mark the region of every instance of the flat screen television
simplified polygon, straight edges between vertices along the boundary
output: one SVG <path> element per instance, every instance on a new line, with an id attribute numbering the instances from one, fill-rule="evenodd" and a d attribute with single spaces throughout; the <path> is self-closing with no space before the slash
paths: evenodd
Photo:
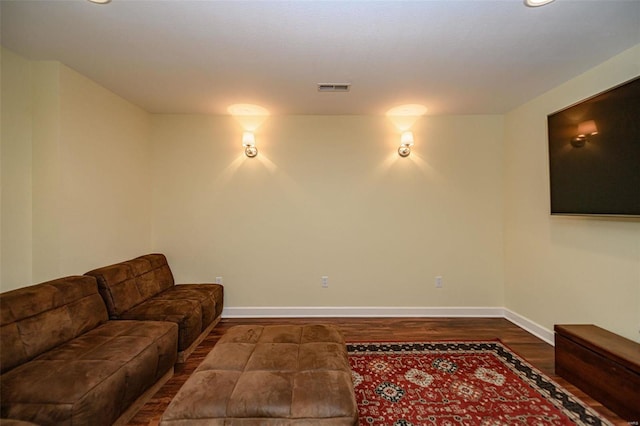
<path id="1" fill-rule="evenodd" d="M 548 128 L 551 215 L 640 216 L 640 76 L 560 111 L 547 115 Z"/>

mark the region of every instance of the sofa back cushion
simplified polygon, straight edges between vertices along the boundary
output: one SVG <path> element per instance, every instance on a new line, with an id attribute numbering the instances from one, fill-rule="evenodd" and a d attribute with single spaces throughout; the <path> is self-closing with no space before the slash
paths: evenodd
<path id="1" fill-rule="evenodd" d="M 98 287 L 107 307 L 111 319 L 119 319 L 126 312 L 132 308 L 174 285 L 174 279 L 165 256 L 161 254 L 148 254 L 134 259 L 90 271 L 85 274 L 95 277 L 98 283 Z"/>
<path id="2" fill-rule="evenodd" d="M 34 358 L 39 355 L 88 331 L 107 321 L 108 317 L 105 305 L 98 291 L 95 278 L 85 276 L 70 276 L 7 292 L 0 294 L 0 374 L 5 372 Z"/>

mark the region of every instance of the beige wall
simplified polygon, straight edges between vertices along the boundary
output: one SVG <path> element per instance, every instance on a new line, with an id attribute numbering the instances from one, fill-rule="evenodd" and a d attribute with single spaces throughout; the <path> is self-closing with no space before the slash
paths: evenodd
<path id="1" fill-rule="evenodd" d="M 1 108 L 0 181 L 1 185 L 0 210 L 0 282 L 31 283 L 32 256 L 31 199 L 32 173 L 31 160 L 31 138 L 32 134 L 31 123 L 32 112 L 31 93 L 31 71 L 30 62 L 3 48 L 1 52 Z"/>
<path id="2" fill-rule="evenodd" d="M 640 45 L 632 49 L 512 111 L 505 118 L 505 306 L 551 330 L 556 323 L 593 323 L 639 342 L 640 316 L 640 219 L 566 217 L 549 215 L 549 189 L 546 122 L 547 115 L 640 74 Z"/>
<path id="3" fill-rule="evenodd" d="M 252 159 L 245 157 L 240 143 L 242 128 L 233 118 L 224 117 L 158 115 L 153 117 L 154 177 L 153 249 L 167 254 L 178 281 L 212 281 L 215 276 L 224 276 L 226 307 L 267 306 L 503 306 L 502 197 L 502 117 L 496 116 L 424 117 L 413 126 L 416 142 L 412 156 L 402 159 L 396 153 L 400 134 L 386 117 L 338 116 L 272 116 L 255 132 L 260 155 Z M 435 289 L 434 276 L 444 277 L 444 289 Z M 322 275 L 329 276 L 329 289 L 321 289 Z"/>
<path id="4" fill-rule="evenodd" d="M 151 196 L 150 115 L 69 68 L 61 65 L 60 80 L 61 93 L 60 116 L 60 184 L 58 213 L 60 218 L 60 274 L 83 273 L 90 269 L 150 252 L 151 219 Z"/>
<path id="5" fill-rule="evenodd" d="M 39 282 L 60 276 L 60 219 L 58 205 L 59 201 L 61 160 L 60 155 L 60 73 L 61 65 L 56 62 L 32 62 L 33 78 L 33 88 L 32 147 L 32 250 L 32 282 Z M 4 286 L 21 287 L 29 283 L 3 282 Z"/>
<path id="6" fill-rule="evenodd" d="M 415 124 L 416 146 L 410 158 L 402 159 L 395 154 L 399 133 L 384 117 L 334 116 L 272 116 L 256 131 L 260 156 L 250 160 L 242 154 L 239 123 L 228 117 L 149 115 L 57 62 L 31 62 L 2 50 L 1 248 L 0 271 L 2 291 L 132 257 L 153 250 L 166 252 L 178 281 L 211 281 L 216 275 L 225 277 L 226 306 L 504 306 L 550 330 L 555 323 L 592 322 L 637 341 L 640 324 L 640 228 L 638 219 L 602 219 L 549 216 L 546 115 L 591 95 L 640 74 L 640 45 L 503 116 L 425 117 Z M 434 289 L 434 276 L 444 276 L 444 289 Z M 320 288 L 320 276 L 329 275 L 329 289 Z"/>
<path id="7" fill-rule="evenodd" d="M 58 62 L 31 62 L 3 49 L 2 61 L 2 104 L 11 106 L 2 113 L 2 233 L 2 291 L 66 275 L 81 274 L 92 268 L 115 262 L 150 251 L 151 196 L 150 115 Z"/>

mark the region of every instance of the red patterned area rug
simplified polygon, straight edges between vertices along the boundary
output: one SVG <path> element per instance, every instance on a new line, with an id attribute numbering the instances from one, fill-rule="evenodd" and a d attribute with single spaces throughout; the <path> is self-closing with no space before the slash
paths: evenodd
<path id="1" fill-rule="evenodd" d="M 396 343 L 347 343 L 349 358 L 359 410 L 359 425 L 391 425 L 396 426 L 439 425 L 612 425 L 573 395 L 497 341 L 469 342 Z"/>

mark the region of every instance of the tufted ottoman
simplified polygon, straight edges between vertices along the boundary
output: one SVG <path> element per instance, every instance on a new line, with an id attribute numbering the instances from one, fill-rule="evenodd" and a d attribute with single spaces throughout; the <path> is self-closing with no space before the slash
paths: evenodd
<path id="1" fill-rule="evenodd" d="M 358 419 L 356 403 L 344 339 L 336 327 L 324 325 L 288 326 L 237 326 L 230 329 L 219 341 L 173 399 L 160 421 L 160 426 L 193 425 L 356 425 Z"/>

